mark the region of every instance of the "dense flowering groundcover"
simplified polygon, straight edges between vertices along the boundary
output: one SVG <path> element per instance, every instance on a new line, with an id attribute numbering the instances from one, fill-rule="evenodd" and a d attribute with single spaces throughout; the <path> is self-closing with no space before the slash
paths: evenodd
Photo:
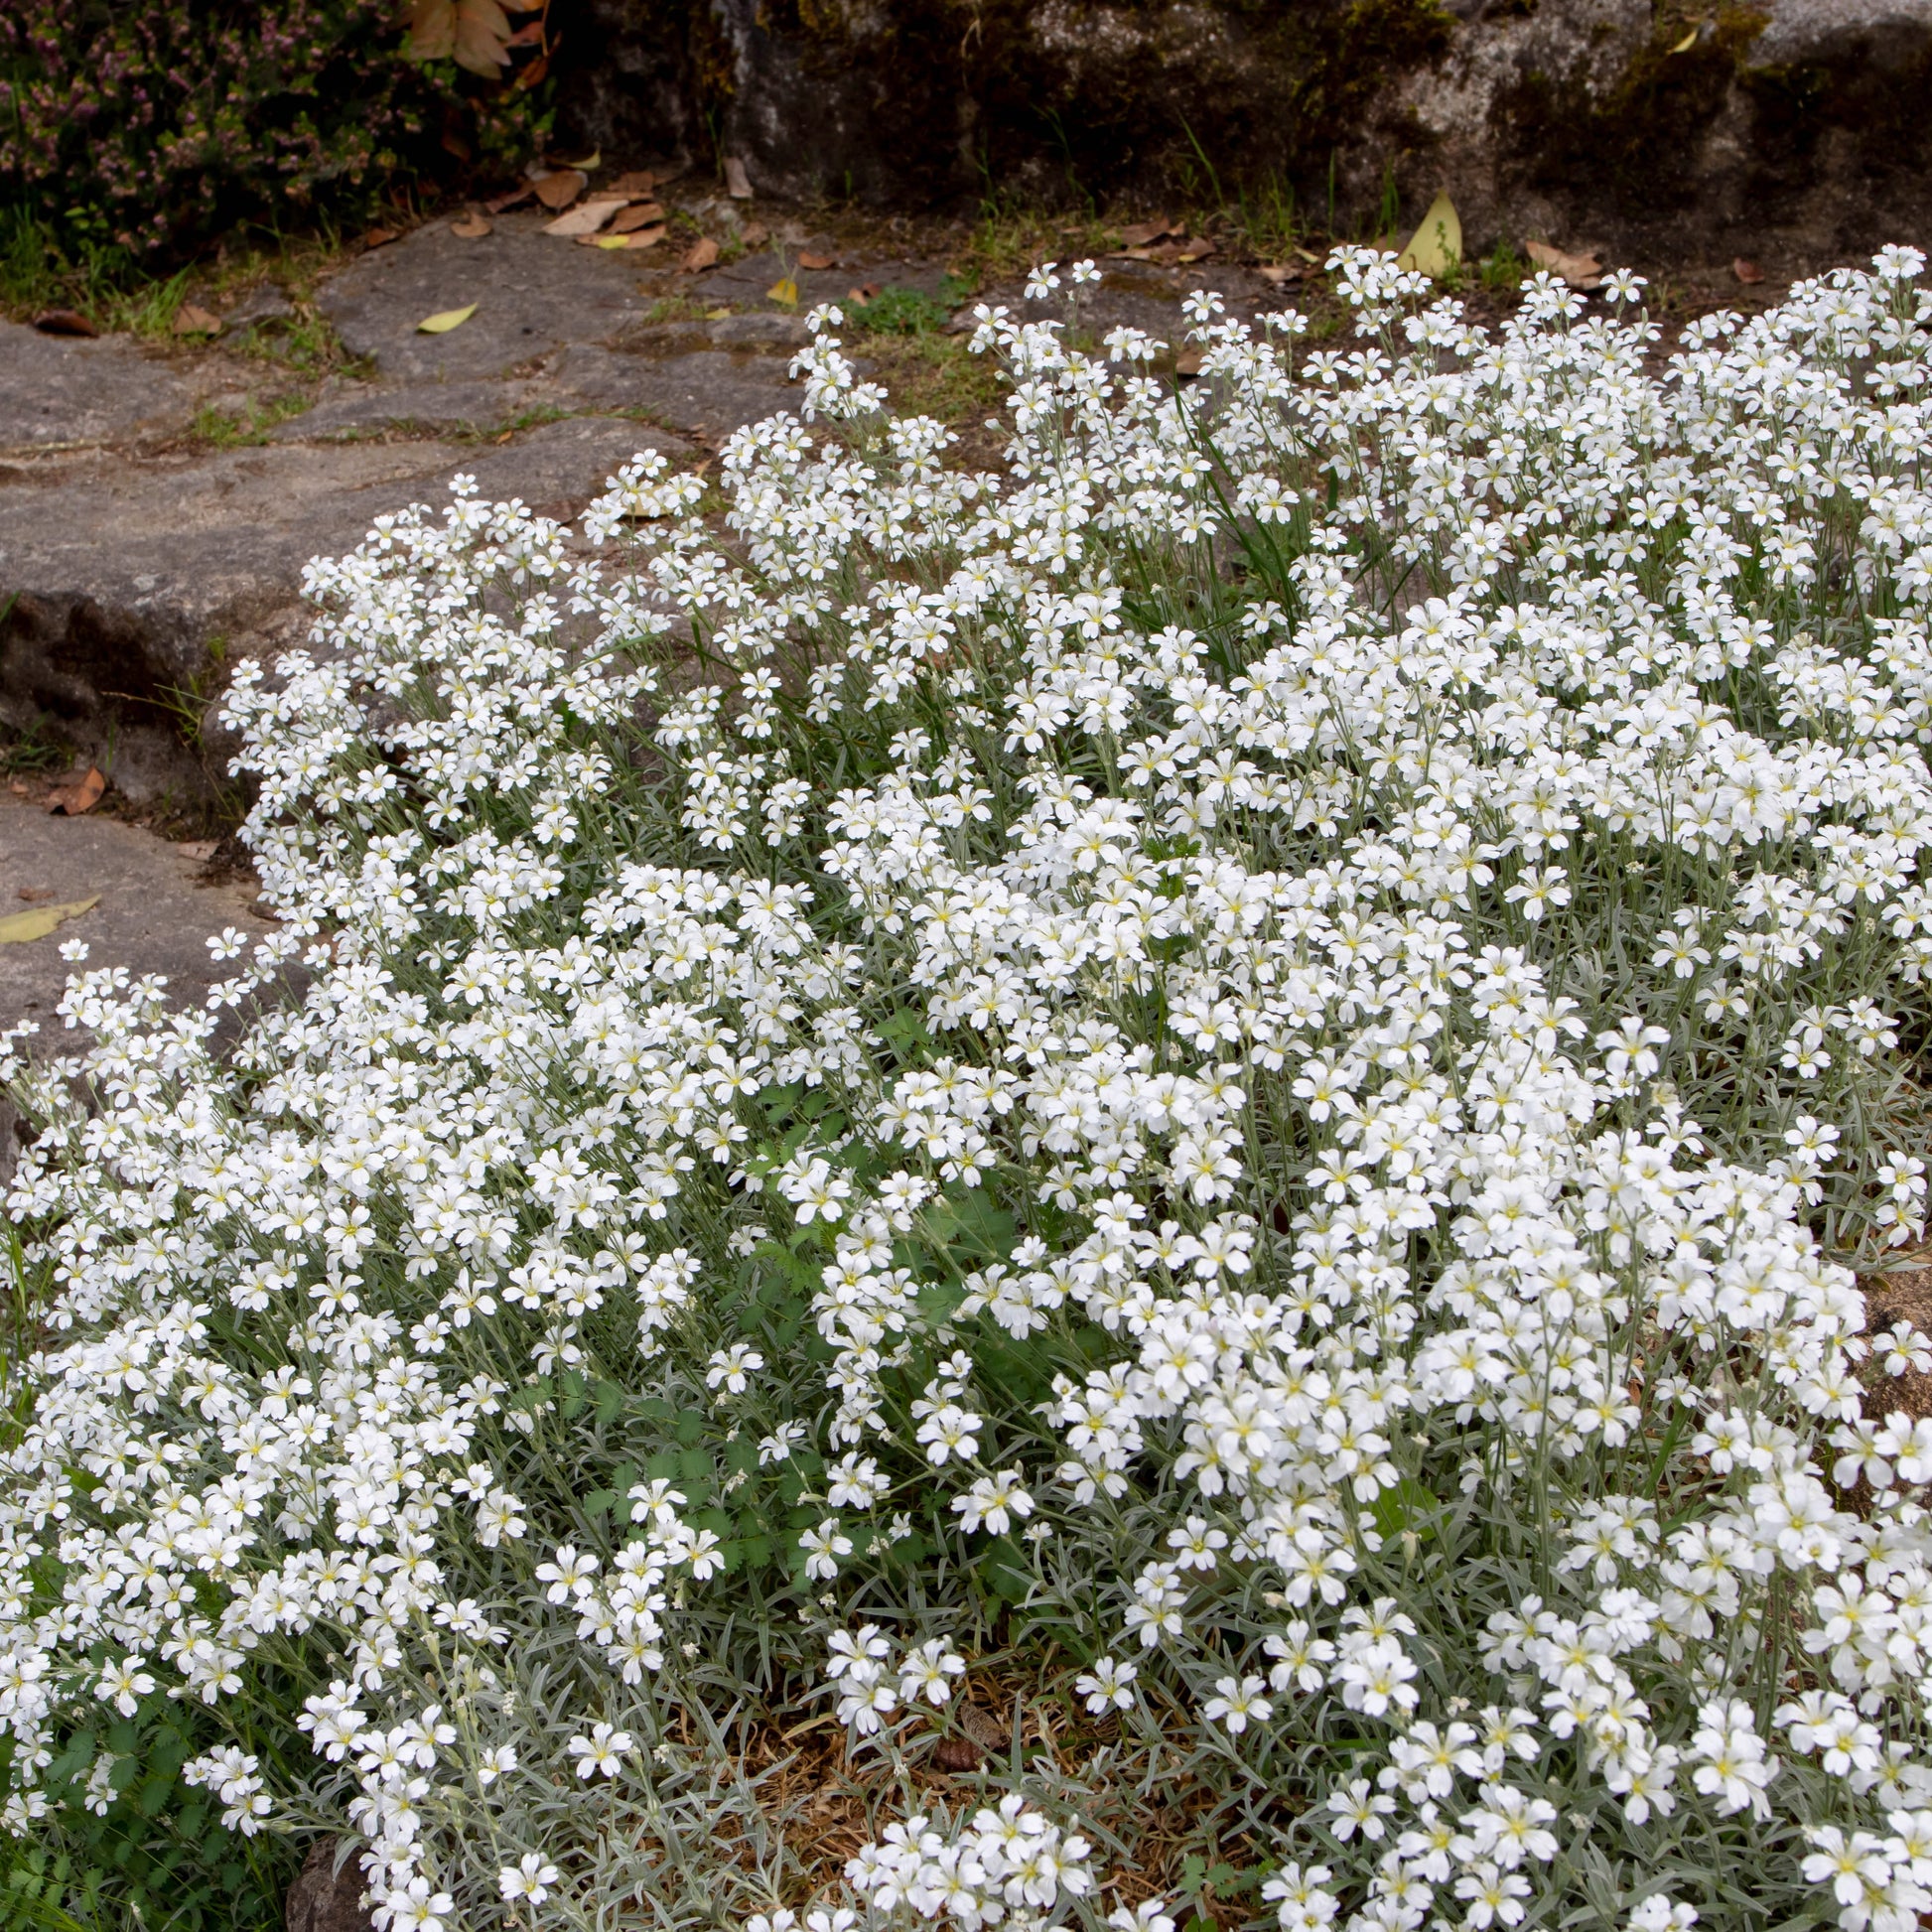
<path id="1" fill-rule="evenodd" d="M 1067 324 L 983 312 L 978 342 L 1011 365 L 1011 451 L 1002 475 L 959 475 L 938 424 L 892 418 L 817 315 L 807 411 L 739 433 L 713 483 L 640 458 L 573 532 L 463 490 L 311 571 L 316 648 L 240 676 L 231 701 L 260 790 L 249 833 L 283 924 L 193 1011 L 119 972 L 78 972 L 65 1009 L 90 1043 L 62 1067 L 10 1060 L 40 1124 L 12 1190 L 22 1282 L 47 1301 L 43 1351 L 21 1367 L 0 1507 L 0 1694 L 16 1832 L 184 1800 L 153 1768 L 162 1735 L 233 1835 L 340 1833 L 355 1847 L 382 1926 L 916 1923 L 1352 1927 L 1913 1925 L 1932 1900 L 1932 1428 L 1909 1399 L 1932 1348 L 1909 1324 L 1869 1334 L 1854 1270 L 1916 1240 L 1932 805 L 1932 501 L 1922 480 L 1932 302 L 1902 248 L 1753 318 L 1708 317 L 1666 357 L 1625 277 L 1596 306 L 1542 279 L 1493 338 L 1381 255 L 1338 253 L 1359 340 L 1311 350 L 1293 312 L 1251 329 L 1192 298 L 1201 379 L 1176 393 L 1133 331 L 1083 340 L 1072 269 Z M 842 1726 L 870 1822 L 829 1857 L 753 1741 Z M 969 1700 L 1011 1737 L 954 1749 Z"/>

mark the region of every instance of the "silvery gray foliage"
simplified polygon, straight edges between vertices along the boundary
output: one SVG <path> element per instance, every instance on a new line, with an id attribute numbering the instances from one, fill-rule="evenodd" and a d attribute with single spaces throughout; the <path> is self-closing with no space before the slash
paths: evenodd
<path id="1" fill-rule="evenodd" d="M 77 974 L 64 1010 L 95 1042 L 64 1068 L 8 1067 L 43 1121 L 10 1202 L 55 1299 L 0 1515 L 0 1718 L 13 1741 L 13 1828 L 46 1814 L 53 1749 L 93 1714 L 195 1708 L 211 1741 L 192 1767 L 243 1834 L 323 1823 L 359 1834 L 383 1925 L 605 1921 L 643 1891 L 665 1916 L 835 1932 L 864 1918 L 1097 1924 L 1132 1846 L 1087 1823 L 1138 1763 L 1206 1790 L 1267 1858 L 1253 1909 L 1292 1931 L 1594 1921 L 1654 1932 L 1811 1917 L 1905 1932 L 1932 1900 L 1927 1425 L 1901 1413 L 1886 1378 L 1932 1366 L 1922 1334 L 1867 1335 L 1849 1256 L 1914 1240 L 1925 1202 L 1900 1049 L 1919 1043 L 1932 903 L 1915 868 L 1932 823 L 1923 262 L 1896 248 L 1752 320 L 1706 318 L 1660 372 L 1627 276 L 1602 314 L 1543 277 L 1493 338 L 1379 255 L 1337 251 L 1359 345 L 1309 351 L 1292 311 L 1253 331 L 1190 299 L 1202 381 L 1178 395 L 1147 372 L 1161 345 L 980 312 L 977 344 L 1010 365 L 1013 443 L 1003 475 L 954 473 L 941 425 L 890 418 L 816 315 L 806 413 L 741 431 L 725 453 L 721 523 L 700 480 L 640 457 L 570 533 L 462 487 L 447 514 L 387 517 L 352 556 L 311 567 L 318 648 L 239 674 L 229 705 L 261 791 L 248 833 L 283 924 L 198 1011 L 114 972 Z M 887 1806 L 840 1898 L 810 1898 L 799 1854 L 734 1761 L 731 1725 L 769 1654 L 813 1673 Z M 960 1808 L 923 1797 L 909 1769 L 990 1642 L 989 1588 L 1068 1661 L 1042 1692 L 1093 1722 L 1076 1770 L 1016 1750 Z M 300 962 L 307 986 L 215 1053 L 213 1025 Z M 1112 1922 L 1163 1932 L 1160 1898 Z"/>

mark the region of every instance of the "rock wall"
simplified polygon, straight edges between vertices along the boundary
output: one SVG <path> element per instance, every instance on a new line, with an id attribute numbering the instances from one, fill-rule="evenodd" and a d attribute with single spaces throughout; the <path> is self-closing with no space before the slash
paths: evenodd
<path id="1" fill-rule="evenodd" d="M 1406 219 L 1443 186 L 1456 198 L 1473 247 L 1533 233 L 1710 250 L 1780 236 L 1813 253 L 1925 234 L 1929 207 L 1926 90 L 1932 79 L 1932 0 L 577 0 L 561 131 L 622 158 L 682 151 L 702 165 L 740 154 L 760 194 L 911 207 L 967 205 L 1001 188 L 1069 203 L 1190 192 L 1290 199 L 1313 227 L 1373 226 L 1393 196 Z"/>

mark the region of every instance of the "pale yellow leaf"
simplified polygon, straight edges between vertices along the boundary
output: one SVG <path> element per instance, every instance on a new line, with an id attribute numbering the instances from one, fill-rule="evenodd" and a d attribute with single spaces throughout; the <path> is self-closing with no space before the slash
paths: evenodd
<path id="1" fill-rule="evenodd" d="M 1451 273 L 1461 260 L 1462 240 L 1459 217 L 1447 193 L 1441 193 L 1433 202 L 1418 228 L 1398 257 L 1398 266 L 1439 280 Z"/>
<path id="2" fill-rule="evenodd" d="M 478 305 L 473 303 L 462 308 L 438 313 L 426 318 L 417 325 L 418 332 L 436 335 L 448 333 L 459 327 L 476 313 Z"/>
<path id="3" fill-rule="evenodd" d="M 50 935 L 67 921 L 83 913 L 100 901 L 98 894 L 84 900 L 37 907 L 0 918 L 0 943 L 19 943 L 37 940 Z"/>
<path id="4" fill-rule="evenodd" d="M 794 279 L 788 276 L 781 279 L 766 291 L 768 299 L 783 306 L 795 307 L 799 299 L 799 291 Z"/>
<path id="5" fill-rule="evenodd" d="M 1682 54 L 1688 52 L 1696 45 L 1702 30 L 1701 25 L 1693 26 L 1682 40 L 1672 46 L 1670 50 L 1671 54 Z"/>

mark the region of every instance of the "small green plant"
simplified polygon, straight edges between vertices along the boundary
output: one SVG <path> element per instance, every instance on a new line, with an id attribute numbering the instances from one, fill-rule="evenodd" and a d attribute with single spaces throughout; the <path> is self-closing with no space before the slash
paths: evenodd
<path id="1" fill-rule="evenodd" d="M 310 406 L 311 398 L 303 392 L 288 392 L 266 397 L 249 397 L 238 410 L 225 410 L 210 404 L 202 406 L 190 425 L 190 436 L 215 449 L 226 449 L 257 445 L 266 441 L 268 432 L 280 423 L 303 413 Z"/>
<path id="2" fill-rule="evenodd" d="M 71 759 L 71 750 L 45 715 L 36 713 L 25 727 L 0 734 L 0 776 L 15 777 L 61 769 Z"/>
<path id="3" fill-rule="evenodd" d="M 1492 252 L 1477 263 L 1477 277 L 1484 289 L 1504 293 L 1512 292 L 1519 288 L 1529 272 L 1529 264 L 1520 257 L 1509 239 L 1505 237 L 1498 241 Z"/>
<path id="4" fill-rule="evenodd" d="M 850 316 L 856 326 L 870 333 L 908 336 L 928 335 L 943 329 L 949 319 L 950 309 L 924 290 L 895 285 L 882 290 L 867 302 L 850 304 Z"/>

